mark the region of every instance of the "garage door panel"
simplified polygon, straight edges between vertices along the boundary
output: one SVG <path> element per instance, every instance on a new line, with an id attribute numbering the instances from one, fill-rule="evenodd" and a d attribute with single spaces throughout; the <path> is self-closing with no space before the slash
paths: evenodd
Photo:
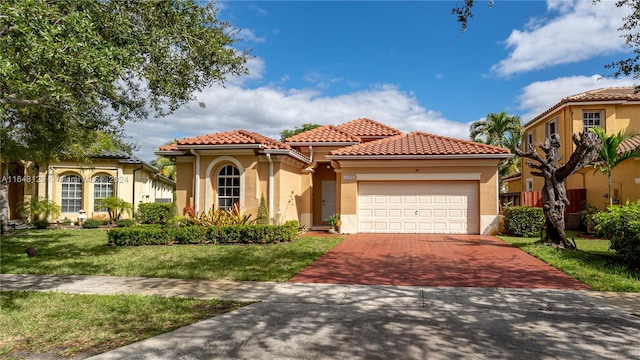
<path id="1" fill-rule="evenodd" d="M 434 209 L 433 212 L 432 217 L 437 218 L 444 218 L 448 217 L 448 210 L 446 209 Z"/>
<path id="2" fill-rule="evenodd" d="M 369 218 L 373 217 L 373 209 L 369 208 L 364 208 L 359 212 L 361 218 Z"/>
<path id="3" fill-rule="evenodd" d="M 466 217 L 466 211 L 465 211 L 461 209 L 450 209 L 448 215 L 449 217 L 454 218 L 461 218 Z"/>
<path id="4" fill-rule="evenodd" d="M 433 213 L 431 209 L 421 209 L 419 210 L 418 211 L 418 216 L 422 218 L 427 217 L 432 217 L 433 215 Z"/>
<path id="5" fill-rule="evenodd" d="M 402 217 L 403 215 L 403 210 L 401 209 L 389 209 L 388 214 L 389 217 Z"/>
<path id="6" fill-rule="evenodd" d="M 388 200 L 389 199 L 385 196 L 374 196 L 373 201 L 374 204 L 383 205 L 387 204 Z"/>
<path id="7" fill-rule="evenodd" d="M 394 204 L 402 204 L 403 200 L 401 196 L 390 196 L 388 199 L 388 203 L 393 205 Z"/>
<path id="8" fill-rule="evenodd" d="M 479 223 L 478 198 L 478 189 L 477 182 L 470 181 L 458 182 L 432 182 L 359 182 L 358 187 L 358 219 L 360 232 L 451 233 L 478 233 Z"/>
<path id="9" fill-rule="evenodd" d="M 443 195 L 434 195 L 433 198 L 433 204 L 439 205 L 446 204 L 447 204 L 448 198 L 447 196 Z"/>

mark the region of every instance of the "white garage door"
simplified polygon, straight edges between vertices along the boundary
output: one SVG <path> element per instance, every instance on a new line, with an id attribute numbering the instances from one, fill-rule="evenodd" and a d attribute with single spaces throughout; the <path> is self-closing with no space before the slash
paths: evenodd
<path id="1" fill-rule="evenodd" d="M 425 182 L 358 182 L 358 214 L 359 232 L 396 233 L 432 233 L 475 234 L 479 233 L 478 182 L 466 181 L 456 181 L 448 182 L 429 181 Z"/>

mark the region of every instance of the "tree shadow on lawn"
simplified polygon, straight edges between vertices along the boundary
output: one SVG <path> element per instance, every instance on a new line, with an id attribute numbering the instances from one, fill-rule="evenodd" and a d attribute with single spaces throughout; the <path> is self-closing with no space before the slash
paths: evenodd
<path id="1" fill-rule="evenodd" d="M 95 257 L 106 256 L 118 253 L 119 249 L 112 246 L 107 246 L 107 237 L 98 240 L 99 235 L 93 229 L 91 233 L 86 230 L 41 230 L 8 237 L 4 237 L 0 243 L 0 253 L 2 257 L 2 273 L 58 274 L 62 273 L 73 274 L 93 274 L 102 270 L 103 266 L 95 262 Z M 37 256 L 29 258 L 24 250 L 30 247 L 36 248 Z M 81 240 L 83 236 L 97 237 L 95 241 Z M 64 272 L 65 267 L 69 270 Z"/>

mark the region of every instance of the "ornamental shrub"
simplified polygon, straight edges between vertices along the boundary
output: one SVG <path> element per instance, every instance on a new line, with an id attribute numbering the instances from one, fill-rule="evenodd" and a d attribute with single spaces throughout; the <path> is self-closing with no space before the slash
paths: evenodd
<path id="1" fill-rule="evenodd" d="M 174 217 L 175 209 L 174 203 L 143 203 L 138 205 L 138 214 L 137 212 L 138 221 L 142 224 L 159 224 L 163 225 L 166 224 Z"/>
<path id="2" fill-rule="evenodd" d="M 258 209 L 258 213 L 256 221 L 256 223 L 261 225 L 265 225 L 269 224 L 269 213 L 268 209 L 264 195 L 261 195 Z"/>
<path id="3" fill-rule="evenodd" d="M 128 219 L 119 219 L 115 221 L 115 224 L 119 227 L 129 227 L 134 225 L 135 223 L 136 222 L 132 219 L 126 218 Z"/>
<path id="4" fill-rule="evenodd" d="M 100 226 L 104 224 L 104 222 L 100 220 L 94 219 L 87 219 L 83 221 L 82 226 L 83 228 L 90 229 L 98 228 Z"/>
<path id="5" fill-rule="evenodd" d="M 207 242 L 207 233 L 205 228 L 201 226 L 191 225 L 193 226 L 187 226 L 168 228 L 167 231 L 168 235 L 175 243 L 180 244 L 203 244 Z"/>
<path id="6" fill-rule="evenodd" d="M 289 221 L 282 225 L 242 225 L 214 226 L 206 227 L 197 225 L 177 227 L 167 227 L 156 225 L 142 225 L 111 229 L 108 233 L 108 239 L 109 243 L 120 246 L 158 245 L 179 244 L 196 244 L 213 243 L 236 244 L 249 244 L 253 243 L 262 244 L 294 240 L 298 234 L 299 221 Z"/>
<path id="7" fill-rule="evenodd" d="M 136 226 L 121 228 L 117 228 L 113 229 L 108 232 L 108 242 L 115 245 L 122 246 L 158 245 L 168 245 L 173 241 L 168 234 L 166 229 L 161 226 L 155 225 L 150 225 L 148 226 Z"/>
<path id="8" fill-rule="evenodd" d="M 539 235 L 545 224 L 545 217 L 542 208 L 523 206 L 510 206 L 503 209 L 504 221 L 504 227 L 508 234 L 518 237 L 534 237 Z"/>
<path id="9" fill-rule="evenodd" d="M 596 229 L 601 236 L 610 240 L 610 249 L 620 255 L 625 263 L 632 268 L 640 268 L 640 200 L 630 204 L 630 203 L 620 206 L 611 206 L 605 211 L 594 215 L 594 220 L 596 224 Z"/>

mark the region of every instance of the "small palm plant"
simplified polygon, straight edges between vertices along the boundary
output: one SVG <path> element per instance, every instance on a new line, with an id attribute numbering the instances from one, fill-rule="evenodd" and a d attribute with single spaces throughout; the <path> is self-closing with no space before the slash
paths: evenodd
<path id="1" fill-rule="evenodd" d="M 61 207 L 52 201 L 44 199 L 32 198 L 27 202 L 22 202 L 18 204 L 18 210 L 22 215 L 24 220 L 33 224 L 39 227 L 47 227 L 49 218 L 52 217 L 59 217 L 61 213 Z"/>
<path id="2" fill-rule="evenodd" d="M 103 208 L 106 208 L 108 212 L 111 224 L 120 219 L 121 215 L 126 212 L 130 217 L 133 211 L 133 207 L 132 204 L 127 202 L 122 199 L 115 197 L 109 197 L 107 198 L 103 198 L 98 200 L 98 205 Z"/>

